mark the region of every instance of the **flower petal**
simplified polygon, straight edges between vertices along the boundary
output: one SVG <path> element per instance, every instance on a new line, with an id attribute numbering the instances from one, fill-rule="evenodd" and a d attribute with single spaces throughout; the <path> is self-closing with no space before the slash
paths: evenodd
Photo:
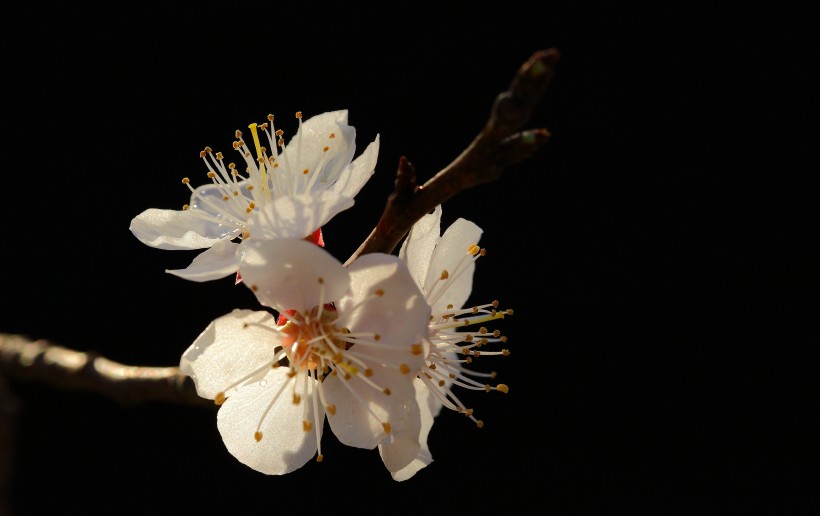
<path id="1" fill-rule="evenodd" d="M 377 161 L 380 143 L 380 138 L 377 133 L 375 140 L 369 144 L 365 151 L 341 172 L 337 180 L 329 189 L 347 197 L 354 198 L 369 179 L 373 175 Z"/>
<path id="2" fill-rule="evenodd" d="M 387 468 L 392 474 L 393 479 L 397 481 L 404 481 L 414 476 L 417 472 L 433 462 L 433 459 L 428 446 L 427 440 L 435 418 L 439 414 L 442 404 L 438 399 L 424 384 L 420 379 L 415 378 L 413 382 L 417 401 L 420 411 L 420 430 L 418 442 L 415 443 L 416 454 L 406 466 L 400 467 L 395 466 L 405 460 L 405 454 L 414 448 L 403 439 L 392 443 L 386 442 L 379 445 L 379 452 Z"/>
<path id="3" fill-rule="evenodd" d="M 468 252 L 469 246 L 478 242 L 482 233 L 482 229 L 472 222 L 460 217 L 445 231 L 433 253 L 427 275 L 424 291 L 428 301 L 432 306 L 434 312 L 446 311 L 449 305 L 459 308 L 463 306 L 471 293 L 475 264 L 473 257 Z M 441 294 L 433 294 L 433 289 L 443 270 L 448 270 L 449 276 L 445 285 L 438 285 L 434 288 Z"/>
<path id="4" fill-rule="evenodd" d="M 234 231 L 226 237 L 224 231 L 215 231 L 216 225 L 203 220 L 190 210 L 167 210 L 151 208 L 144 211 L 132 219 L 129 229 L 140 241 L 151 247 L 168 250 L 181 250 L 207 248 L 224 238 L 233 238 L 239 231 Z"/>
<path id="5" fill-rule="evenodd" d="M 277 160 L 288 165 L 292 180 L 302 181 L 316 171 L 321 161 L 324 160 L 319 177 L 315 182 L 315 192 L 325 189 L 338 179 L 341 172 L 351 161 L 355 152 L 355 128 L 347 124 L 347 109 L 320 114 L 303 122 L 297 132 L 290 140 L 285 149 L 284 155 Z M 296 193 L 308 193 L 298 188 Z M 308 174 L 304 175 L 303 170 L 308 170 Z"/>
<path id="6" fill-rule="evenodd" d="M 407 265 L 411 275 L 419 288 L 423 291 L 429 266 L 433 252 L 440 239 L 440 221 L 442 213 L 441 205 L 437 205 L 432 213 L 425 215 L 415 223 L 407 237 L 403 242 L 398 255 Z"/>
<path id="7" fill-rule="evenodd" d="M 248 221 L 248 229 L 253 239 L 298 238 L 305 238 L 317 230 L 338 213 L 354 205 L 353 199 L 334 192 L 326 191 L 310 194 L 278 197 L 271 202 L 258 209 Z"/>
<path id="8" fill-rule="evenodd" d="M 417 444 L 421 423 L 411 378 L 401 374 L 395 369 L 373 364 L 373 374 L 368 378 L 372 384 L 366 382 L 356 375 L 346 379 L 340 374 L 327 377 L 322 385 L 327 402 L 336 406 L 336 413 L 328 418 L 331 428 L 342 444 L 360 448 L 373 449 L 386 438 L 406 436 L 409 441 Z M 390 433 L 385 432 L 384 423 L 390 423 Z M 416 455 L 415 451 L 406 458 L 408 462 Z M 385 393 L 383 389 L 389 389 L 389 394 Z M 379 387 L 374 389 L 373 384 Z"/>
<path id="9" fill-rule="evenodd" d="M 341 263 L 321 247 L 301 239 L 251 240 L 243 245 L 244 251 L 240 267 L 243 283 L 253 290 L 261 304 L 281 311 L 287 309 L 308 310 L 340 298 L 348 292 L 350 280 L 350 273 Z"/>
<path id="10" fill-rule="evenodd" d="M 197 392 L 202 398 L 214 399 L 219 392 L 229 397 L 242 384 L 242 380 L 247 377 L 249 382 L 260 378 L 268 372 L 269 368 L 259 369 L 271 364 L 275 354 L 275 346 L 278 341 L 278 333 L 274 331 L 275 319 L 268 312 L 237 309 L 211 322 L 183 354 L 180 363 L 181 372 L 191 377 L 195 384 Z"/>
<path id="11" fill-rule="evenodd" d="M 239 244 L 234 243 L 227 240 L 220 240 L 196 256 L 188 267 L 184 269 L 166 270 L 166 272 L 191 281 L 203 282 L 222 278 L 237 272 L 239 261 Z"/>
<path id="12" fill-rule="evenodd" d="M 241 462 L 257 471 L 271 475 L 287 474 L 303 466 L 317 451 L 316 431 L 324 424 L 324 409 L 318 404 L 319 422 L 314 421 L 313 408 L 313 393 L 316 381 L 303 374 L 296 377 L 302 400 L 297 405 L 293 402 L 290 379 L 287 368 L 271 369 L 263 379 L 246 385 L 224 402 L 217 415 L 217 427 L 229 452 Z M 305 431 L 304 420 L 311 423 L 309 431 Z M 261 439 L 257 441 L 255 437 L 257 431 L 261 432 Z"/>
<path id="13" fill-rule="evenodd" d="M 360 332 L 377 334 L 381 347 L 365 347 L 361 352 L 373 357 L 383 357 L 388 362 L 396 363 L 399 359 L 411 368 L 413 377 L 423 365 L 424 353 L 409 353 L 413 344 L 419 344 L 426 340 L 431 310 L 412 278 L 405 264 L 396 256 L 380 253 L 371 253 L 359 257 L 348 267 L 352 296 L 341 299 L 337 304 L 340 323 L 355 333 Z"/>

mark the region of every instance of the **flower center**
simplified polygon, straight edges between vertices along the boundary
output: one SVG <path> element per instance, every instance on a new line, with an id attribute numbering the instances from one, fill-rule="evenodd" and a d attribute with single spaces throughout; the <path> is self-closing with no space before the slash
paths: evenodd
<path id="1" fill-rule="evenodd" d="M 302 163 L 302 131 L 298 132 L 298 138 L 290 144 L 295 146 L 295 153 L 285 153 L 286 147 L 281 129 L 277 130 L 273 125 L 274 115 L 268 114 L 268 122 L 260 124 L 253 123 L 249 125 L 256 157 L 254 158 L 240 131 L 236 131 L 233 147 L 242 157 L 246 165 L 244 173 L 240 172 L 235 163 L 225 164 L 222 152 L 214 152 L 211 147 L 207 147 L 199 153 L 208 170 L 207 176 L 216 188 L 204 189 L 193 187 L 187 177 L 181 180 L 192 192 L 192 204 L 183 206 L 184 210 L 190 210 L 202 219 L 224 225 L 226 235 L 248 237 L 247 222 L 254 212 L 277 197 L 307 193 L 313 189 L 327 162 L 329 151 L 336 134 L 330 133 L 323 148 L 323 156 L 313 171 Z M 271 152 L 261 142 L 259 130 L 266 136 Z M 301 129 L 302 113 L 297 111 L 296 115 Z M 289 155 L 295 155 L 292 162 Z"/>
<path id="2" fill-rule="evenodd" d="M 339 357 L 339 350 L 346 350 L 349 344 L 342 341 L 337 335 L 343 333 L 345 329 L 340 329 L 334 324 L 338 317 L 335 307 L 331 304 L 325 304 L 322 308 L 320 313 L 319 307 L 315 307 L 307 314 L 301 314 L 290 309 L 279 317 L 280 331 L 286 336 L 282 344 L 292 368 L 306 370 L 315 370 L 323 364 L 323 359 L 330 357 Z"/>

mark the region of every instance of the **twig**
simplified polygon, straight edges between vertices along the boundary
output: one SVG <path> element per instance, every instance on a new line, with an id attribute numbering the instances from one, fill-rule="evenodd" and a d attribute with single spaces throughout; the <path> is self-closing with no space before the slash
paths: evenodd
<path id="1" fill-rule="evenodd" d="M 550 83 L 559 57 L 559 52 L 555 49 L 537 51 L 519 69 L 507 90 L 500 93 L 493 104 L 488 121 L 470 145 L 450 164 L 421 186 L 416 186 L 415 168 L 403 155 L 399 161 L 394 192 L 390 194 L 384 211 L 378 223 L 369 236 L 347 261 L 347 266 L 360 255 L 375 252 L 391 253 L 401 239 L 407 234 L 414 223 L 437 206 L 458 193 L 469 188 L 496 180 L 504 169 L 530 156 L 549 140 L 549 132 L 543 128 L 519 131 L 529 120 L 533 110 Z"/>
<path id="2" fill-rule="evenodd" d="M 20 335 L 0 334 L 0 372 L 10 378 L 37 382 L 68 390 L 88 391 L 104 395 L 126 405 L 154 401 L 216 408 L 212 402 L 198 396 L 191 380 L 180 372 L 177 367 L 146 367 L 125 365 L 108 359 L 93 352 L 80 352 L 54 345 L 44 340 L 32 340 Z"/>

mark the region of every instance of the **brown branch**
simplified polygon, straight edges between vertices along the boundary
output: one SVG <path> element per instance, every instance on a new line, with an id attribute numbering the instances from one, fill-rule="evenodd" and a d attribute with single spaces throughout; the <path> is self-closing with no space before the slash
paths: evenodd
<path id="1" fill-rule="evenodd" d="M 549 132 L 542 128 L 519 131 L 529 120 L 533 110 L 551 82 L 560 53 L 555 49 L 536 51 L 519 69 L 507 89 L 497 96 L 485 126 L 471 143 L 456 159 L 421 186 L 416 186 L 415 169 L 403 155 L 399 161 L 394 191 L 388 198 L 385 209 L 378 223 L 369 236 L 347 261 L 347 266 L 360 255 L 375 252 L 390 253 L 409 231 L 413 224 L 425 214 L 463 190 L 498 179 L 504 169 L 529 157 L 549 140 Z"/>
<path id="2" fill-rule="evenodd" d="M 216 408 L 212 401 L 199 397 L 196 392 L 192 381 L 176 367 L 146 367 L 125 365 L 108 359 L 93 352 L 80 352 L 54 345 L 44 340 L 32 340 L 20 335 L 0 333 L 0 373 L 12 378 L 28 381 L 35 381 L 58 388 L 69 390 L 86 391 L 104 395 L 124 405 L 155 401 Z"/>

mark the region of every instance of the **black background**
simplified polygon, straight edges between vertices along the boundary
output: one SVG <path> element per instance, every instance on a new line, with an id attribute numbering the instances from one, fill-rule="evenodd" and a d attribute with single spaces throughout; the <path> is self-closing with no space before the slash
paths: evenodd
<path id="1" fill-rule="evenodd" d="M 530 127 L 547 127 L 554 137 L 536 156 L 507 170 L 499 181 L 464 192 L 444 204 L 445 223 L 465 216 L 485 229 L 481 243 L 490 253 L 479 261 L 472 302 L 499 299 L 517 314 L 498 325 L 509 338 L 510 357 L 479 362 L 511 387 L 510 394 L 463 395 L 487 424 L 480 430 L 456 413 L 441 414 L 429 438 L 435 462 L 408 482 L 394 483 L 375 452 L 344 448 L 326 431 L 324 460 L 280 478 L 251 471 L 227 453 L 216 430 L 215 411 L 157 403 L 126 408 L 100 395 L 62 391 L 18 380 L 9 385 L 21 402 L 11 504 L 15 514 L 137 514 L 337 511 L 366 514 L 428 511 L 477 514 L 635 515 L 816 514 L 820 505 L 818 463 L 820 380 L 811 349 L 818 345 L 818 190 L 816 90 L 810 82 L 819 58 L 810 10 L 756 11 L 681 3 L 654 9 L 552 2 L 483 4 L 470 2 L 307 5 L 201 2 L 198 6 L 171 3 L 19 8 L 3 36 L 4 84 L 3 308 L 0 328 L 134 365 L 171 366 L 210 321 L 234 308 L 255 308 L 253 296 L 227 279 L 206 284 L 190 283 L 162 271 L 187 265 L 194 255 L 147 248 L 128 232 L 129 220 L 147 207 L 178 208 L 189 199 L 181 177 L 204 183 L 198 152 L 206 145 L 228 152 L 235 131 L 274 112 L 279 126 L 293 134 L 293 114 L 348 109 L 360 152 L 379 133 L 382 143 L 376 172 L 349 209 L 325 227 L 326 248 L 343 262 L 370 232 L 385 204 L 399 157 L 408 156 L 422 182 L 453 160 L 481 129 L 494 99 L 533 51 L 555 47 L 562 55 L 553 84 L 534 113 Z"/>

